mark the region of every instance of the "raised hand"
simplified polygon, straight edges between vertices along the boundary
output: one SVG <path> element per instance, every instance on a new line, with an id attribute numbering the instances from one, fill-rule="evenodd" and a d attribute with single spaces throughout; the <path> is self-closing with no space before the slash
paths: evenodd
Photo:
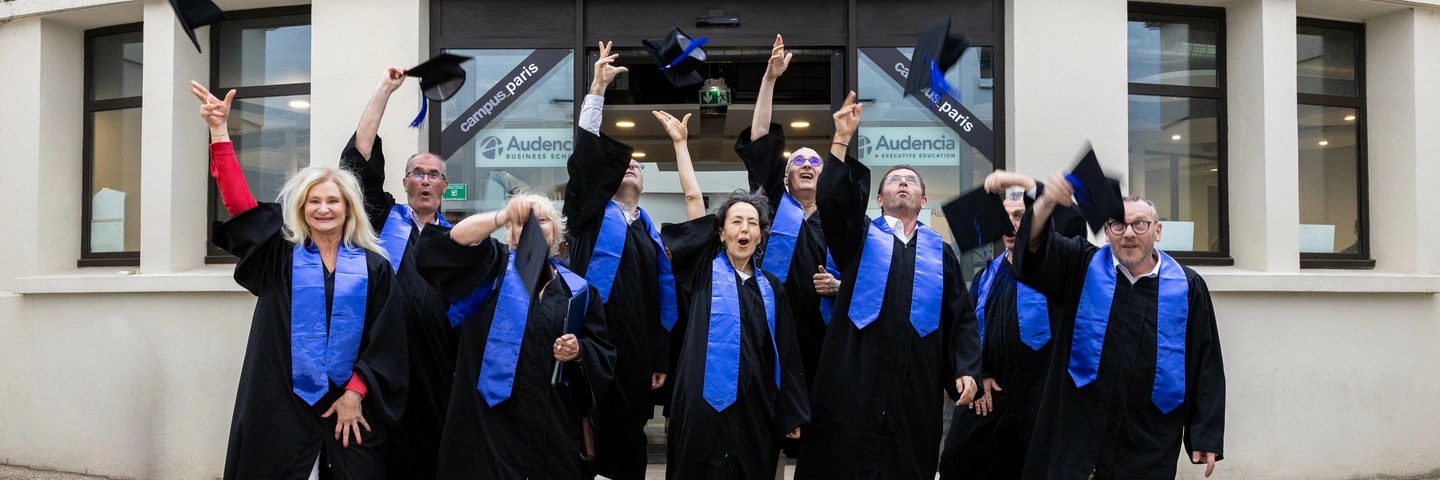
<path id="1" fill-rule="evenodd" d="M 848 143 L 858 128 L 863 105 L 856 103 L 856 93 L 852 90 L 846 98 L 840 109 L 835 112 L 832 116 L 835 127 L 835 141 Z"/>
<path id="2" fill-rule="evenodd" d="M 613 42 L 603 42 L 599 44 L 600 50 L 599 59 L 595 64 L 594 69 L 594 78 L 589 93 L 593 95 L 599 95 L 603 96 L 607 87 L 619 73 L 628 71 L 628 67 L 618 67 L 613 65 L 614 61 L 618 58 L 618 54 L 609 54 L 612 48 Z"/>
<path id="3" fill-rule="evenodd" d="M 1072 198 L 1074 194 L 1073 186 L 1068 181 L 1063 174 L 1056 173 L 1052 176 L 1043 193 L 1042 197 L 1053 205 L 1068 207 L 1072 204 Z"/>
<path id="4" fill-rule="evenodd" d="M 381 77 L 380 87 L 388 93 L 392 93 L 398 89 L 404 82 L 406 78 L 406 70 L 398 67 L 389 67 Z"/>
<path id="5" fill-rule="evenodd" d="M 681 143 L 686 141 L 688 137 L 688 121 L 692 114 L 687 114 L 681 119 L 677 119 L 672 115 L 663 111 L 652 111 L 652 113 L 662 124 L 666 132 L 675 143 Z"/>
<path id="6" fill-rule="evenodd" d="M 206 88 L 195 81 L 191 81 L 191 93 L 197 97 L 202 103 L 200 114 L 210 128 L 212 134 L 225 133 L 228 116 L 236 91 L 231 89 L 223 100 L 218 99 Z"/>
<path id="7" fill-rule="evenodd" d="M 1014 186 L 1019 186 L 1023 187 L 1028 191 L 1036 188 L 1035 180 L 1027 175 L 1006 171 L 1002 169 L 997 169 L 989 174 L 984 181 L 984 187 L 986 192 L 994 194 L 1004 194 L 1009 187 Z"/>
<path id="8" fill-rule="evenodd" d="M 767 69 L 764 75 L 764 80 L 774 80 L 781 76 L 788 67 L 793 55 L 785 51 L 782 37 L 778 34 L 772 48 L 772 54 L 769 59 Z"/>

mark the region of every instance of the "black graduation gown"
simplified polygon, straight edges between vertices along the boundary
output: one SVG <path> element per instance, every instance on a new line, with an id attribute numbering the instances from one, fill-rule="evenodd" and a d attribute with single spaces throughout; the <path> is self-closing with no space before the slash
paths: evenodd
<path id="1" fill-rule="evenodd" d="M 959 262 L 950 248 L 944 248 L 943 299 L 938 330 L 919 338 L 909 318 L 916 250 L 914 237 L 908 244 L 895 240 L 886 294 L 877 319 L 862 330 L 857 329 L 847 313 L 870 220 L 864 214 L 869 196 L 870 170 L 852 157 L 843 162 L 830 156 L 818 184 L 818 208 L 830 250 L 844 281 L 825 340 L 811 394 L 812 420 L 802 437 L 802 452 L 796 472 L 796 479 L 934 479 L 941 440 L 944 391 L 958 398 L 954 383 L 962 375 L 980 379 L 980 344 L 972 303 L 966 291 Z"/>
<path id="2" fill-rule="evenodd" d="M 795 247 L 784 286 L 790 305 L 808 390 L 812 385 L 826 331 L 826 325 L 820 311 L 820 296 L 814 288 L 813 277 L 818 271 L 818 267 L 826 264 L 826 246 L 820 215 L 812 213 L 802 224 L 797 236 Z M 788 162 L 781 158 L 785 148 L 783 126 L 772 123 L 766 135 L 752 141 L 749 128 L 739 134 L 735 149 L 746 165 L 751 190 L 763 192 L 768 197 L 772 221 L 786 191 L 784 180 Z M 762 270 L 764 251 L 755 254 L 761 260 Z"/>
<path id="3" fill-rule="evenodd" d="M 1097 478 L 1174 478 L 1182 440 L 1187 453 L 1195 451 L 1223 453 L 1225 382 L 1218 332 L 1209 293 L 1204 280 L 1187 266 L 1183 268 L 1189 287 L 1189 312 L 1186 331 L 1186 389 L 1183 403 L 1166 415 L 1151 400 L 1156 364 L 1156 322 L 1159 284 L 1155 277 L 1140 278 L 1133 286 L 1119 271 L 1096 381 L 1078 389 L 1068 370 L 1077 312 L 1089 262 L 1099 248 L 1087 241 L 1057 235 L 1047 230 L 1036 253 L 1027 252 L 1028 235 L 1017 238 L 1016 262 L 1011 268 L 1017 279 L 1064 306 L 1063 313 L 1052 333 L 1053 354 L 1049 364 L 1047 384 L 1032 439 L 1023 478 L 1032 479 L 1085 479 L 1094 470 Z M 1031 216 L 1027 213 L 1018 231 L 1030 232 Z"/>
<path id="4" fill-rule="evenodd" d="M 1009 271 L 1009 261 L 1003 259 L 992 280 L 985 311 L 985 340 L 982 353 L 983 377 L 994 379 L 1002 391 L 992 391 L 993 410 L 987 416 L 980 416 L 970 408 L 957 407 L 952 416 L 952 425 L 943 447 L 940 468 L 941 478 L 1015 479 L 1020 477 L 1042 395 L 1053 341 L 1034 351 L 1021 341 L 1016 303 L 1017 283 Z M 1052 331 L 1061 314 L 1061 306 L 1052 302 L 1048 309 Z M 972 298 L 977 294 L 983 270 L 976 274 L 971 290 Z"/>
<path id="5" fill-rule="evenodd" d="M 554 366 L 553 343 L 565 333 L 571 291 L 560 276 L 548 282 L 540 299 L 532 299 L 519 354 L 511 396 L 492 408 L 477 390 L 482 363 L 502 281 L 480 308 L 460 325 L 455 380 L 439 452 L 437 479 L 580 479 L 582 466 L 582 417 L 590 412 L 596 397 L 610 383 L 615 354 L 606 337 L 605 315 L 594 288 L 590 286 L 589 301 L 581 332 L 576 333 L 581 348 L 581 363 L 567 362 L 564 369 L 568 383 L 552 387 L 551 378 Z M 498 241 L 490 238 L 475 246 L 461 246 L 451 240 L 445 227 L 426 227 L 419 242 L 425 254 L 418 257 L 418 273 L 451 298 L 468 296 L 478 287 L 503 275 L 510 251 Z"/>
<path id="6" fill-rule="evenodd" d="M 703 397 L 712 290 L 713 259 L 722 248 L 714 227 L 714 214 L 679 224 L 665 224 L 663 237 L 672 254 L 680 301 L 687 305 L 687 330 L 676 375 L 668 443 L 667 479 L 774 479 L 781 438 L 809 420 L 809 403 L 786 293 L 775 276 L 761 270 L 771 284 L 775 299 L 775 343 L 771 339 L 763 297 L 755 277 L 743 281 L 737 272 L 735 276 L 740 309 L 741 345 L 736 402 L 718 412 Z M 776 387 L 775 370 L 777 345 L 781 372 L 780 385 Z"/>
<path id="7" fill-rule="evenodd" d="M 416 245 L 421 229 L 412 227 L 395 280 L 396 286 L 393 297 L 404 317 L 408 347 L 409 389 L 406 411 L 392 433 L 388 466 L 390 478 L 434 478 L 436 459 L 454 372 L 456 338 L 446 314 L 449 306 L 447 298 L 420 277 L 415 268 Z M 355 174 L 360 181 L 366 205 L 366 213 L 377 236 L 382 231 L 397 200 L 384 189 L 384 158 L 381 138 L 375 137 L 370 160 L 366 161 L 355 147 L 355 139 L 353 134 L 341 155 L 340 168 Z"/>
<path id="8" fill-rule="evenodd" d="M 334 436 L 337 415 L 320 418 L 344 392 L 343 385 L 331 384 L 327 393 L 311 407 L 292 390 L 291 347 L 291 284 L 293 245 L 283 238 L 281 206 L 265 202 L 214 227 L 213 239 L 217 246 L 240 258 L 234 273 L 236 282 L 258 297 L 244 358 L 229 438 L 224 479 L 306 479 L 323 447 L 322 470 L 328 465 L 335 479 L 385 478 L 385 449 L 388 430 L 405 410 L 407 376 L 405 330 L 398 303 L 390 300 L 393 278 L 389 262 L 379 253 L 366 251 L 368 274 L 365 321 L 354 371 L 369 389 L 362 402 L 362 413 L 373 431 L 360 431 L 362 443 L 353 439 L 347 449 Z M 333 280 L 327 278 L 327 307 L 333 300 Z"/>
<path id="9" fill-rule="evenodd" d="M 609 300 L 604 306 L 609 325 L 609 337 L 617 355 L 614 381 L 598 404 L 595 465 L 599 473 L 614 480 L 639 480 L 645 476 L 647 439 L 643 430 L 646 422 L 654 416 L 654 403 L 651 396 L 651 377 L 653 373 L 668 373 L 670 369 L 670 332 L 661 325 L 656 246 L 639 219 L 629 225 Z M 569 176 L 563 209 L 568 228 L 569 263 L 575 273 L 585 277 L 600 231 L 605 209 L 619 188 L 631 158 L 632 148 L 605 136 L 598 136 L 583 129 L 576 129 L 576 147 L 567 164 Z"/>

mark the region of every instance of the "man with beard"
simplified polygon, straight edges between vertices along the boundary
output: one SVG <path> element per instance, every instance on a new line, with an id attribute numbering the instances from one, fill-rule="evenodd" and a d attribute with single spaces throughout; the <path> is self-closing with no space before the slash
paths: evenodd
<path id="1" fill-rule="evenodd" d="M 871 479 L 882 478 L 933 479 L 937 468 L 945 391 L 961 404 L 970 403 L 976 391 L 975 378 L 980 375 L 980 342 L 972 303 L 966 293 L 959 261 L 939 234 L 917 219 L 926 202 L 925 187 L 919 173 L 905 165 L 894 166 L 883 175 L 877 200 L 884 217 L 873 221 L 865 216 L 870 186 L 870 169 L 855 158 L 846 158 L 846 147 L 858 125 L 861 109 L 851 96 L 834 116 L 837 133 L 818 185 L 818 207 L 827 244 L 844 281 L 824 343 L 811 394 L 811 424 L 802 437 L 802 454 L 796 472 L 796 479 Z"/>
<path id="2" fill-rule="evenodd" d="M 1063 312 L 1053 331 L 1053 349 L 1045 392 L 1030 445 L 1023 479 L 1087 479 L 1136 478 L 1174 478 L 1177 468 L 1176 458 L 1183 443 L 1192 463 L 1205 465 L 1207 478 L 1223 455 L 1225 381 L 1218 331 L 1208 290 L 1202 277 L 1153 246 L 1163 233 L 1152 202 L 1138 196 L 1124 198 L 1124 221 L 1110 219 L 1105 226 L 1108 244 L 1102 247 L 1053 233 L 1049 220 L 1054 208 L 1071 205 L 1074 189 L 1064 176 L 1055 176 L 1021 223 L 1011 270 L 1018 280 L 1062 306 Z"/>

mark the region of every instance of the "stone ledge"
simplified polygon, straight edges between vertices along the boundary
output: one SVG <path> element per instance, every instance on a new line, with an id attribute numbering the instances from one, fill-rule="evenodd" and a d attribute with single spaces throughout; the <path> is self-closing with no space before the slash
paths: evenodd
<path id="1" fill-rule="evenodd" d="M 24 294 L 134 293 L 193 292 L 245 292 L 233 279 L 233 266 L 208 266 L 182 272 L 158 274 L 121 274 L 125 267 L 104 267 L 86 268 L 58 274 L 16 278 L 15 283 L 15 293 Z"/>
<path id="2" fill-rule="evenodd" d="M 1211 292 L 1317 292 L 1340 293 L 1412 293 L 1429 294 L 1440 293 L 1440 276 L 1432 275 L 1365 271 L 1326 270 L 1274 273 L 1240 269 L 1235 267 L 1192 267 L 1203 276 Z"/>

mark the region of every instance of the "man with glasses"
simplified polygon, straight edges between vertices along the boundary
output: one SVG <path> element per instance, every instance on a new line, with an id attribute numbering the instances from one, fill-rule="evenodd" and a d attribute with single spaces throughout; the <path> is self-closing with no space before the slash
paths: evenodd
<path id="1" fill-rule="evenodd" d="M 1192 463 L 1205 465 L 1207 478 L 1223 455 L 1225 381 L 1218 331 L 1205 280 L 1154 246 L 1163 233 L 1153 203 L 1141 197 L 1124 198 L 1124 221 L 1112 219 L 1104 226 L 1108 244 L 1098 247 L 1083 239 L 1067 238 L 1051 231 L 1051 211 L 1071 205 L 1074 190 L 1065 177 L 1056 175 L 1021 222 L 1012 271 L 1019 281 L 1061 305 L 1064 313 L 1054 327 L 1053 350 L 1046 388 L 1030 445 L 1023 479 L 1084 479 L 1093 473 L 1095 478 L 1175 478 L 1178 452 L 1183 444 Z"/>
<path id="2" fill-rule="evenodd" d="M 795 479 L 933 479 L 937 468 L 942 428 L 943 405 L 935 401 L 946 392 L 960 404 L 970 403 L 976 391 L 976 379 L 980 374 L 980 340 L 972 305 L 957 258 L 938 233 L 918 220 L 926 205 L 925 186 L 918 172 L 904 164 L 893 167 L 883 175 L 876 200 L 884 216 L 873 221 L 865 216 L 871 184 L 870 169 L 856 158 L 846 158 L 847 146 L 858 125 L 862 106 L 855 103 L 853 91 L 834 116 L 836 135 L 818 184 L 817 206 L 827 246 L 844 280 L 825 339 L 811 392 L 811 425 L 803 430 L 801 455 Z"/>
<path id="3" fill-rule="evenodd" d="M 404 69 L 392 67 L 387 69 L 363 113 L 357 129 L 341 154 L 341 167 L 360 178 L 365 201 L 365 211 L 396 274 L 396 287 L 391 301 L 403 302 L 406 322 L 409 374 L 407 406 L 397 428 L 392 431 L 392 442 L 387 469 L 391 478 L 433 478 L 454 372 L 456 342 L 447 313 L 450 304 L 446 297 L 421 278 L 415 267 L 416 245 L 423 229 L 430 225 L 450 226 L 439 212 L 442 194 L 447 187 L 444 162 L 432 153 L 417 153 L 407 160 L 402 184 L 407 195 L 407 204 L 398 204 L 392 194 L 384 191 L 385 161 L 378 129 L 391 94 L 402 85 L 406 77 Z"/>
<path id="4" fill-rule="evenodd" d="M 673 274 L 657 227 L 639 204 L 644 184 L 644 166 L 631 158 L 634 149 L 601 133 L 604 92 L 613 79 L 628 68 L 613 65 L 619 54 L 610 54 L 610 43 L 601 43 L 590 89 L 583 102 L 576 132 L 575 150 L 567 163 L 569 179 L 565 189 L 564 214 L 567 220 L 570 268 L 593 284 L 604 302 L 608 333 L 617 355 L 613 381 L 596 405 L 595 472 L 614 480 L 639 480 L 645 477 L 648 439 L 643 428 L 654 413 L 651 391 L 664 385 L 670 366 L 670 331 L 678 317 Z"/>

